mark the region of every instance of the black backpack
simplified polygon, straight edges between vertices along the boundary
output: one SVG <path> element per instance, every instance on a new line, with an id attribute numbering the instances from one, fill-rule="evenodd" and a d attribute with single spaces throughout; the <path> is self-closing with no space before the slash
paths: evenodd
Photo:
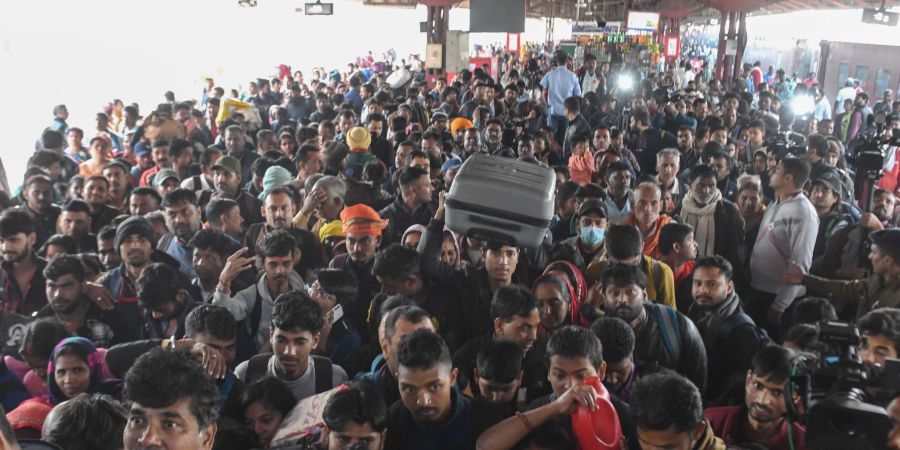
<path id="1" fill-rule="evenodd" d="M 766 330 L 755 324 L 751 317 L 739 309 L 737 311 L 722 322 L 718 331 L 716 342 L 724 342 L 728 338 L 732 331 L 741 326 L 750 325 L 755 330 L 760 343 L 760 348 L 774 343 Z"/>

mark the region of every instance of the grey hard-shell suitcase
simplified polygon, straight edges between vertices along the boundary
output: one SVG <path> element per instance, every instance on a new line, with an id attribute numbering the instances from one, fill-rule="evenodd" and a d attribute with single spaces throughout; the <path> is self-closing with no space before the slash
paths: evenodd
<path id="1" fill-rule="evenodd" d="M 476 153 L 464 162 L 454 180 L 445 202 L 445 222 L 451 230 L 475 239 L 507 242 L 517 246 L 534 248 L 540 245 L 550 225 L 554 212 L 555 172 L 548 167 L 515 159 Z"/>

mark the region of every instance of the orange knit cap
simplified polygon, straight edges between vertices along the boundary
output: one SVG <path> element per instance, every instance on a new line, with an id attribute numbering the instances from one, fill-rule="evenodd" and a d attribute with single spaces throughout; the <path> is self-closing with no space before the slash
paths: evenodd
<path id="1" fill-rule="evenodd" d="M 343 230 L 345 234 L 355 233 L 356 234 L 366 234 L 375 237 L 380 236 L 383 229 L 387 227 L 389 220 L 383 220 L 375 210 L 369 206 L 364 204 L 357 204 L 343 209 L 340 216 L 343 226 Z"/>
<path id="2" fill-rule="evenodd" d="M 455 135 L 460 129 L 464 130 L 475 127 L 471 120 L 462 117 L 458 117 L 451 121 L 450 125 L 451 133 Z"/>

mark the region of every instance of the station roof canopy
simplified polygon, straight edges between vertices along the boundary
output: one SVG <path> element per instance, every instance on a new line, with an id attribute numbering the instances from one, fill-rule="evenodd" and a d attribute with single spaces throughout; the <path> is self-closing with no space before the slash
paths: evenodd
<path id="1" fill-rule="evenodd" d="M 630 0 L 632 10 L 658 11 L 668 17 L 678 18 L 713 15 L 713 10 L 728 12 L 745 12 L 757 14 L 773 14 L 807 10 L 879 8 L 883 0 Z M 588 20 L 598 16 L 604 17 L 608 20 L 623 20 L 626 9 L 626 0 L 526 0 L 528 17 L 551 17 Z M 418 3 L 428 5 L 462 7 L 467 8 L 470 0 L 363 0 L 365 4 L 380 5 L 413 6 Z M 885 6 L 889 8 L 900 5 L 900 0 L 885 0 Z"/>

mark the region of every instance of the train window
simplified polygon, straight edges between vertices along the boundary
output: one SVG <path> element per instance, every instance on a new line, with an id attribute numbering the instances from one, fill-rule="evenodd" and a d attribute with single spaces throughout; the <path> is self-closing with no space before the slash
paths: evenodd
<path id="1" fill-rule="evenodd" d="M 891 74 L 889 70 L 882 69 L 878 69 L 876 73 L 875 84 L 875 91 L 876 95 L 881 95 L 884 91 L 890 87 Z"/>
<path id="2" fill-rule="evenodd" d="M 849 63 L 842 63 L 839 65 L 838 80 L 838 84 L 837 88 L 840 89 L 844 87 L 847 79 L 849 77 L 850 67 Z"/>
<path id="3" fill-rule="evenodd" d="M 856 69 L 856 78 L 860 81 L 860 85 L 864 91 L 867 91 L 869 70 L 868 66 L 858 65 Z"/>

